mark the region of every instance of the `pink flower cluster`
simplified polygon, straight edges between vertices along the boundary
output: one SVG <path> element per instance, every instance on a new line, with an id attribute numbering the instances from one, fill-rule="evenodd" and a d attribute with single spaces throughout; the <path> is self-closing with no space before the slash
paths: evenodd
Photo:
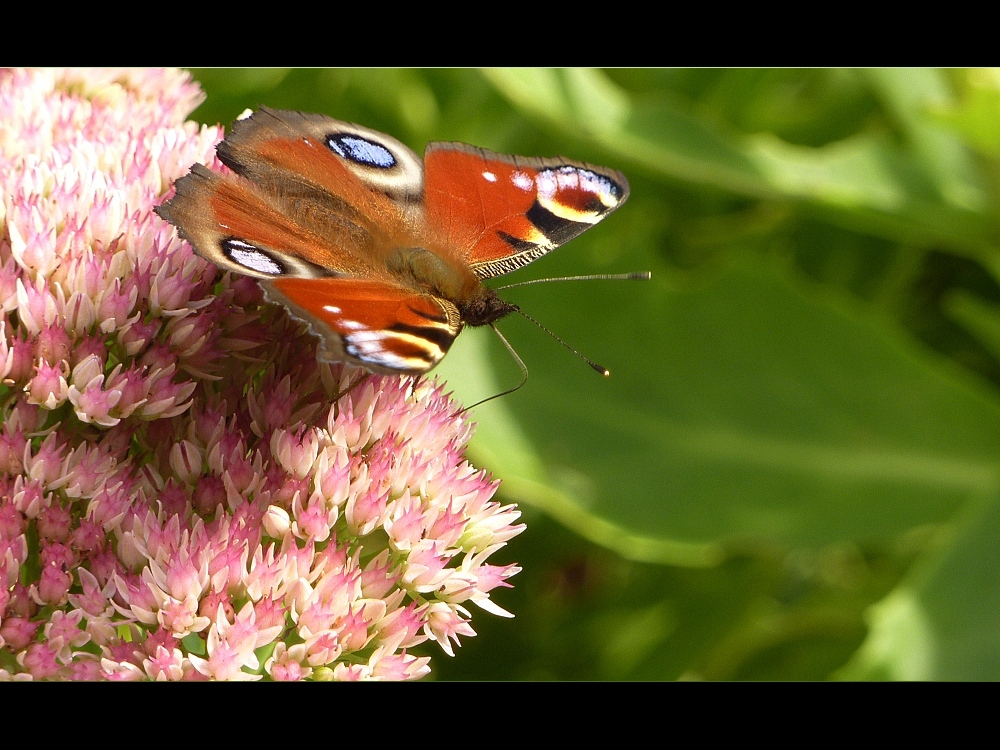
<path id="1" fill-rule="evenodd" d="M 0 679 L 232 680 L 413 679 L 429 673 L 429 658 L 409 651 L 431 639 L 447 653 L 472 631 L 468 604 L 508 617 L 488 593 L 518 571 L 514 565 L 490 566 L 488 558 L 523 529 L 517 509 L 491 500 L 497 484 L 463 458 L 471 427 L 434 381 L 372 376 L 346 366 L 317 364 L 314 339 L 281 309 L 265 304 L 255 281 L 222 273 L 192 252 L 152 210 L 194 161 L 212 164 L 221 131 L 184 121 L 202 97 L 186 74 L 169 71 L 44 71 L 0 71 L 0 605 Z"/>

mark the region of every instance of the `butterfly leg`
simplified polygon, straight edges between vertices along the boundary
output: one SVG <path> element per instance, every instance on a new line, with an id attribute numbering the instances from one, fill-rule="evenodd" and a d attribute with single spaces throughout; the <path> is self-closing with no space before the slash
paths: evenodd
<path id="1" fill-rule="evenodd" d="M 337 392 L 332 399 L 334 402 L 338 402 L 341 398 L 345 396 L 374 374 L 372 373 L 363 371 L 360 375 L 353 380 L 347 387 Z"/>

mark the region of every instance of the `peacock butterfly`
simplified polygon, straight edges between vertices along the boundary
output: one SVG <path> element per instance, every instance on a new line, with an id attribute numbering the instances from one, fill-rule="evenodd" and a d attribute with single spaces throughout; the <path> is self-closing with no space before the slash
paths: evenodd
<path id="1" fill-rule="evenodd" d="M 320 338 L 320 359 L 347 362 L 381 374 L 419 374 L 434 368 L 464 326 L 488 325 L 519 308 L 501 299 L 481 281 L 516 270 L 579 235 L 624 203 L 629 193 L 628 181 L 619 171 L 561 158 L 536 158 L 505 155 L 459 143 L 438 142 L 427 145 L 423 162 L 404 144 L 388 135 L 321 115 L 263 108 L 236 121 L 216 150 L 220 160 L 236 174 L 218 174 L 198 163 L 175 184 L 176 196 L 155 209 L 203 257 L 226 269 L 260 279 L 268 299 L 283 304 Z"/>

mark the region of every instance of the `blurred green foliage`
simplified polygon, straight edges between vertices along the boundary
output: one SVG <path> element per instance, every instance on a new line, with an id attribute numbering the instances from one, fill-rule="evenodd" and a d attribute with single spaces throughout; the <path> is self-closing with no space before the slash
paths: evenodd
<path id="1" fill-rule="evenodd" d="M 476 612 L 477 638 L 467 639 L 453 660 L 432 649 L 436 679 L 999 679 L 1000 675 L 1000 285 L 1000 191 L 1000 73 L 994 70 L 879 69 L 399 70 L 195 70 L 208 96 L 195 119 L 225 123 L 258 104 L 322 112 L 391 133 L 419 152 L 429 140 L 459 140 L 506 153 L 565 156 L 623 169 L 632 183 L 632 197 L 624 208 L 566 247 L 512 275 L 510 279 L 651 269 L 651 283 L 585 282 L 515 289 L 504 294 L 614 373 L 603 380 L 522 319 L 507 319 L 500 325 L 531 369 L 526 388 L 474 409 L 479 426 L 471 458 L 503 479 L 502 499 L 520 503 L 529 528 L 496 557 L 524 566 L 512 589 L 493 593 L 514 621 Z M 489 331 L 465 331 L 437 372 L 467 404 L 517 383 L 517 367 Z"/>

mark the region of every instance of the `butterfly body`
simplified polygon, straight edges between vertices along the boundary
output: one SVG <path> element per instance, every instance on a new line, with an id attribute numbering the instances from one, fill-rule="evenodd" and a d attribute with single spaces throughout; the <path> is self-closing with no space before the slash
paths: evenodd
<path id="1" fill-rule="evenodd" d="M 264 108 L 237 122 L 217 150 L 220 160 L 236 174 L 218 174 L 199 164 L 176 183 L 176 196 L 156 209 L 200 255 L 222 267 L 260 279 L 269 299 L 283 304 L 319 337 L 321 359 L 349 362 L 380 373 L 424 373 L 439 362 L 464 326 L 487 325 L 516 310 L 481 281 L 515 270 L 568 241 L 618 207 L 628 196 L 628 182 L 620 172 L 569 160 L 507 156 L 459 143 L 429 143 L 422 162 L 406 145 L 382 133 L 320 115 Z"/>

